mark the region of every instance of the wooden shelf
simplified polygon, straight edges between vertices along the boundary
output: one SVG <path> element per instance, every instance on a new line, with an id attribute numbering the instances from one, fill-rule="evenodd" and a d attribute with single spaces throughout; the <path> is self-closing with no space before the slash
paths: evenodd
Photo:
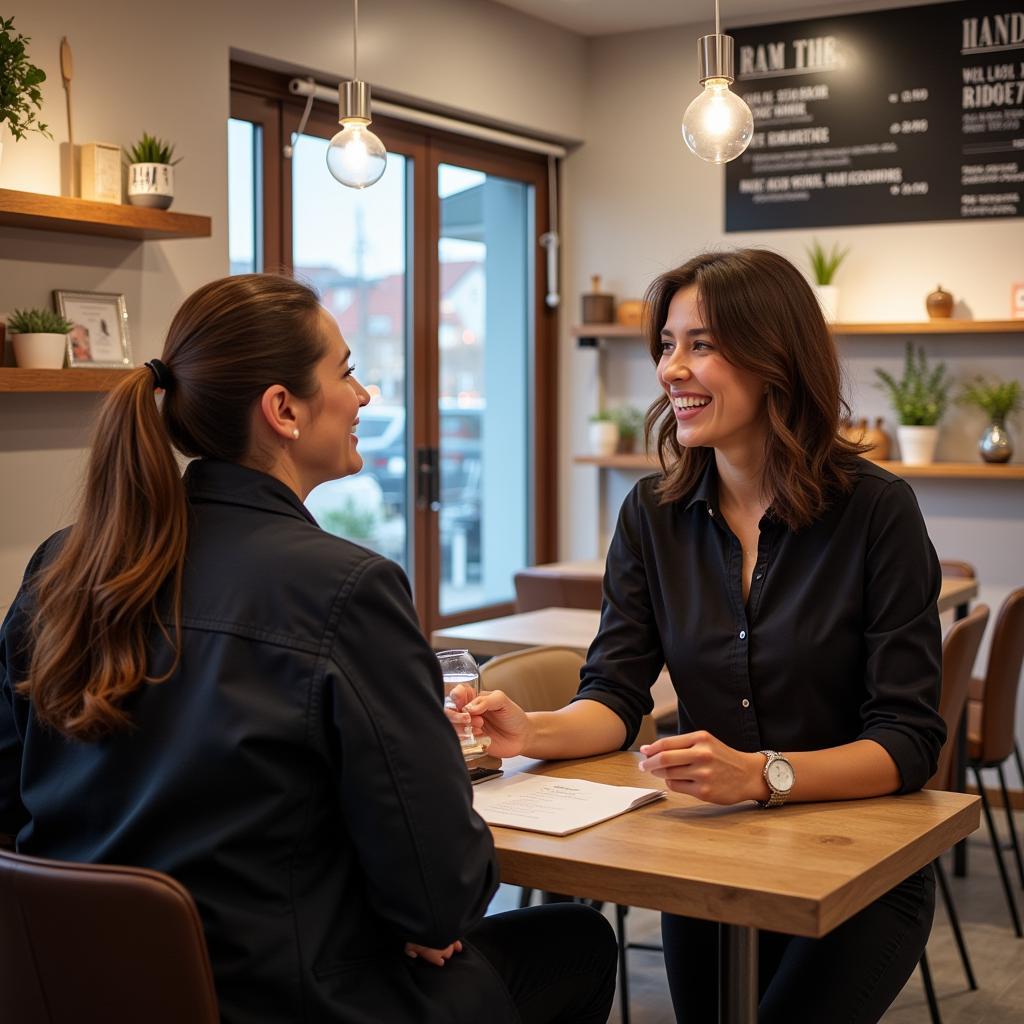
<path id="1" fill-rule="evenodd" d="M 17 227 L 137 240 L 204 238 L 211 236 L 211 221 L 209 217 L 71 198 L 4 189 L 0 189 L 0 226 Z"/>
<path id="2" fill-rule="evenodd" d="M 131 369 L 87 369 L 81 368 L 41 370 L 35 369 L 0 368 L 0 393 L 98 393 L 110 391 L 130 373 Z"/>
<path id="3" fill-rule="evenodd" d="M 923 466 L 907 466 L 900 462 L 885 461 L 875 463 L 893 474 L 906 478 L 972 479 L 981 480 L 1024 480 L 1024 463 L 997 464 L 977 463 L 938 462 Z M 657 470 L 659 465 L 656 459 L 641 453 L 631 453 L 606 456 L 582 455 L 574 457 L 574 463 L 593 465 L 603 468 L 622 470 Z"/>

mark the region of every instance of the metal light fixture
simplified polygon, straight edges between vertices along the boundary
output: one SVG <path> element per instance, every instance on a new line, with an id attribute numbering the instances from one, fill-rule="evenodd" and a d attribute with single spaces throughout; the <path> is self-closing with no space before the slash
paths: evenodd
<path id="1" fill-rule="evenodd" d="M 354 23 L 353 30 L 353 79 L 339 84 L 339 123 L 343 128 L 331 140 L 327 153 L 327 166 L 332 176 L 343 185 L 358 189 L 369 187 L 381 178 L 386 167 L 387 152 L 380 140 L 369 128 L 371 121 L 371 90 L 368 84 L 358 79 L 358 0 L 353 0 Z"/>
<path id="2" fill-rule="evenodd" d="M 734 38 L 720 33 L 719 2 L 715 0 L 715 33 L 698 39 L 699 81 L 704 87 L 703 92 L 689 104 L 682 119 L 682 133 L 687 146 L 697 157 L 718 164 L 728 162 L 744 152 L 753 137 L 753 115 L 743 99 L 730 91 L 729 86 L 734 80 Z"/>

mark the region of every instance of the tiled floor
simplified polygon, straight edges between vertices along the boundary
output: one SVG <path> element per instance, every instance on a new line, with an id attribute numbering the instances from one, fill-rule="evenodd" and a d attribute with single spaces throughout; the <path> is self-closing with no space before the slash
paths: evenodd
<path id="1" fill-rule="evenodd" d="M 941 899 L 937 896 L 937 909 L 928 954 L 944 1024 L 1024 1024 L 1024 940 L 1015 938 L 987 836 L 982 830 L 970 840 L 970 874 L 966 879 L 954 879 L 947 860 L 947 870 L 979 988 L 976 992 L 969 991 Z M 630 974 L 631 1024 L 674 1024 L 662 960 L 658 953 L 633 951 L 629 953 Z M 930 1019 L 919 972 L 915 973 L 883 1020 L 885 1024 L 929 1024 Z M 634 907 L 629 914 L 629 936 L 632 941 L 660 943 L 658 914 Z M 503 886 L 495 901 L 495 909 L 506 910 L 516 905 L 519 889 Z M 1017 879 L 1010 852 L 1004 854 L 1012 882 Z M 1024 894 L 1017 884 L 1018 909 L 1024 916 Z M 1019 834 L 1024 835 L 1024 814 L 1017 814 Z M 620 1023 L 617 999 L 610 1022 Z M 999 810 L 997 828 L 1005 822 Z"/>

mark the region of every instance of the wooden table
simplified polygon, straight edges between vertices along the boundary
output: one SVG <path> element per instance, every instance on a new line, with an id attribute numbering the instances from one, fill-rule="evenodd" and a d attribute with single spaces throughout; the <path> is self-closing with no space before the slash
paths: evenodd
<path id="1" fill-rule="evenodd" d="M 717 921 L 723 926 L 720 983 L 722 1009 L 720 1020 L 732 1024 L 757 1024 L 757 928 L 817 938 L 826 934 L 979 826 L 979 798 L 962 794 L 924 791 L 910 795 L 818 804 L 796 804 L 765 812 L 750 803 L 723 808 L 672 792 L 662 801 L 563 838 L 493 827 L 503 881 L 544 890 Z M 664 783 L 637 770 L 638 754 L 620 752 L 580 761 L 540 762 L 518 757 L 504 761 L 505 774 L 521 770 L 613 784 L 662 787 Z"/>

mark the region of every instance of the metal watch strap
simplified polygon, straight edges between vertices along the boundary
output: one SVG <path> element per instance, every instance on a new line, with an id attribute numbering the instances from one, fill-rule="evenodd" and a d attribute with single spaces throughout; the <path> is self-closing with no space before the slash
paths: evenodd
<path id="1" fill-rule="evenodd" d="M 771 808 L 783 805 L 788 797 L 789 791 L 782 792 L 775 789 L 769 779 L 768 770 L 771 764 L 776 760 L 784 760 L 783 756 L 779 752 L 770 750 L 763 750 L 758 752 L 765 756 L 766 760 L 762 773 L 763 778 L 770 791 L 768 800 L 756 802 L 763 808 Z"/>

